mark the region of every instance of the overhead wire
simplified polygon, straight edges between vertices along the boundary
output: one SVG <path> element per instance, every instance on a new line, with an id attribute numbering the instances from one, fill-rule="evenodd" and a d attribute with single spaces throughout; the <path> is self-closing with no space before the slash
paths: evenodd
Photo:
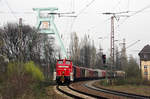
<path id="1" fill-rule="evenodd" d="M 120 5 L 121 1 L 122 0 L 119 0 L 117 4 L 113 7 L 113 10 L 115 10 L 115 8 L 116 8 Z"/>
<path id="2" fill-rule="evenodd" d="M 135 12 L 132 14 L 128 16 L 130 17 L 126 17 L 122 23 L 120 24 L 122 24 L 129 18 L 137 14 L 142 12 L 147 9 L 150 8 L 150 4 L 145 7 L 137 11 L 128 11 L 131 12 Z"/>
<path id="3" fill-rule="evenodd" d="M 120 25 L 124 23 L 127 19 L 135 15 L 142 12 L 147 9 L 150 8 L 150 5 L 148 5 L 141 9 L 137 11 L 129 11 L 129 3 L 128 5 L 128 11 L 130 12 L 134 12 L 134 13 L 130 15 L 130 17 L 126 17 L 125 19 Z M 141 40 L 138 40 L 132 44 L 126 47 L 128 48 L 132 46 Z M 129 0 L 127 1 L 129 2 Z"/>
<path id="4" fill-rule="evenodd" d="M 130 17 L 127 17 L 118 25 L 122 25 L 126 20 L 132 16 L 136 15 L 136 14 L 140 13 L 149 8 L 150 8 L 150 5 L 147 6 L 137 11 L 129 11 L 129 0 L 128 1 L 128 8 L 127 6 L 128 12 L 135 12 L 132 14 L 128 16 Z"/>
<path id="5" fill-rule="evenodd" d="M 65 45 L 69 45 L 68 39 L 70 38 L 70 35 L 69 35 L 72 31 L 72 29 L 74 22 L 75 17 L 72 17 L 68 20 L 67 18 L 66 27 L 66 28 L 64 32 L 67 34 L 65 38 L 67 39 L 63 41 L 67 44 Z M 72 0 L 70 2 L 70 10 L 69 11 L 73 13 L 75 13 L 75 2 L 76 1 Z"/>
<path id="6" fill-rule="evenodd" d="M 11 13 L 17 21 L 18 19 L 15 14 L 13 14 L 13 10 L 12 9 L 7 1 L 8 0 L 4 0 L 7 6 Z"/>
<path id="7" fill-rule="evenodd" d="M 69 28 L 69 32 L 72 32 L 73 25 L 75 21 L 76 18 L 74 17 L 71 18 L 71 23 Z M 75 12 L 75 0 L 71 0 L 71 11 L 74 12 Z"/>
<path id="8" fill-rule="evenodd" d="M 119 7 L 119 10 L 121 10 L 120 9 L 119 5 L 120 7 L 121 1 L 122 0 L 119 0 L 117 4 L 112 8 L 114 10 Z M 115 30 L 118 32 L 119 30 L 118 31 L 119 25 L 118 23 L 117 26 L 114 27 L 114 31 Z M 104 22 L 108 22 L 106 21 L 111 20 L 111 18 L 106 18 L 108 19 L 104 20 Z M 106 37 L 109 37 L 110 35 L 110 33 L 108 33 Z M 102 12 L 101 14 L 103 14 Z M 118 34 L 120 33 L 116 33 Z M 120 12 L 120 11 L 119 11 L 119 12 Z"/>
<path id="9" fill-rule="evenodd" d="M 67 20 L 67 26 L 66 24 L 67 29 L 66 27 L 65 32 L 71 32 L 72 30 L 72 25 L 74 22 L 74 18 L 76 17 L 71 17 L 71 20 L 70 18 L 68 22 Z M 72 0 L 70 2 L 70 12 L 75 13 L 74 7 L 75 8 L 74 2 L 76 1 Z M 71 22 L 70 23 L 70 21 L 71 21 Z"/>
<path id="10" fill-rule="evenodd" d="M 72 32 L 72 30 L 74 23 L 76 19 L 77 18 L 73 17 L 72 18 L 71 22 L 72 21 L 71 23 L 69 32 Z M 71 0 L 71 4 L 72 12 L 75 12 L 75 1 L 73 0 Z"/>
<path id="11" fill-rule="evenodd" d="M 120 25 L 117 21 L 117 25 L 118 26 L 113 27 L 116 28 L 113 30 L 116 30 L 116 34 L 115 32 L 116 37 L 120 38 L 120 36 L 121 36 L 119 32 L 121 31 L 119 29 Z M 118 1 L 117 5 L 112 9 L 114 9 L 120 5 L 121 4 L 121 0 L 119 1 Z M 129 3 L 126 5 L 128 6 L 128 10 L 125 12 L 128 13 L 129 9 Z M 106 21 L 110 20 L 110 18 L 109 18 L 104 21 Z M 110 36 L 110 33 L 107 35 Z M 119 10 L 121 10 L 120 7 Z M 120 20 L 116 20 L 118 21 Z M 117 40 L 118 40 L 118 39 L 117 38 Z"/>
<path id="12" fill-rule="evenodd" d="M 119 20 L 120 22 L 120 18 L 119 16 L 117 20 L 117 16 L 116 18 L 117 22 L 116 21 L 116 26 L 114 27 L 115 35 L 114 33 L 115 37 L 115 40 L 119 40 L 120 37 L 121 39 L 120 26 L 119 22 L 120 24 Z M 121 10 L 120 6 L 122 2 L 121 1 L 123 0 L 121 0 L 118 2 L 119 12 L 121 12 Z M 124 12 L 129 13 L 127 11 Z"/>
<path id="13" fill-rule="evenodd" d="M 70 28 L 71 28 L 71 31 L 73 27 L 75 23 L 75 22 L 79 16 L 80 15 L 92 4 L 95 0 L 92 0 L 92 1 L 85 5 L 85 7 L 79 11 L 79 12 L 76 16 L 78 17 L 73 18 L 73 21 Z M 73 1 L 74 7 L 73 5 L 73 9 L 75 9 L 75 3 Z"/>
<path id="14" fill-rule="evenodd" d="M 126 49 L 130 48 L 131 47 L 140 41 L 141 40 L 137 40 L 137 41 L 127 46 Z"/>
<path id="15" fill-rule="evenodd" d="M 95 0 L 93 0 L 87 4 L 83 9 L 81 9 L 77 15 L 77 17 L 85 11 Z"/>
<path id="16" fill-rule="evenodd" d="M 137 11 L 131 15 L 129 16 L 133 16 L 141 12 L 142 12 L 147 9 L 150 8 L 150 4 L 145 7 Z"/>
<path id="17" fill-rule="evenodd" d="M 73 21 L 71 25 L 71 29 L 72 29 L 75 22 L 75 21 L 79 16 L 80 15 L 92 4 L 95 0 L 92 0 L 91 2 L 86 5 L 83 9 L 81 9 L 77 15 L 77 17 L 73 18 Z"/>
<path id="18" fill-rule="evenodd" d="M 129 0 L 127 2 L 127 10 L 129 11 L 130 4 L 129 6 L 130 3 Z"/>
<path id="19" fill-rule="evenodd" d="M 32 12 L 18 12 L 14 11 L 12 12 L 8 12 L 0 11 L 0 14 L 11 14 L 9 13 L 16 14 L 35 14 Z"/>

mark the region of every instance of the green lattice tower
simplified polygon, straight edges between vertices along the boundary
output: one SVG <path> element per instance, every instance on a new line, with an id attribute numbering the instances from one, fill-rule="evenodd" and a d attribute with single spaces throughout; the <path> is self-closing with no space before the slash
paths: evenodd
<path id="1" fill-rule="evenodd" d="M 48 34 L 49 36 L 49 34 L 54 35 L 56 35 L 57 39 L 58 39 L 61 46 L 61 49 L 64 53 L 64 57 L 62 58 L 68 58 L 66 50 L 63 43 L 61 39 L 57 28 L 54 22 L 54 20 L 55 16 L 53 15 L 57 14 L 53 12 L 59 9 L 57 8 L 53 8 L 55 7 L 51 8 L 33 8 L 34 11 L 37 11 L 37 15 L 38 13 L 37 18 L 37 22 L 38 20 L 36 27 L 38 30 L 39 28 L 39 32 L 44 34 Z M 47 17 L 43 17 L 41 14 L 42 11 L 47 11 L 49 13 Z M 40 29 L 41 24 L 42 25 L 46 27 L 44 29 Z"/>

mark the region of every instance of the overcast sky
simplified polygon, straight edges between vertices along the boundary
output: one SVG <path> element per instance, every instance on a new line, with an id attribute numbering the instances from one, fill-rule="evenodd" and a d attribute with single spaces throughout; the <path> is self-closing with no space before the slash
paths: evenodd
<path id="1" fill-rule="evenodd" d="M 20 17 L 23 18 L 23 23 L 28 24 L 35 26 L 36 24 L 36 14 L 37 13 L 33 12 L 32 8 L 47 7 L 56 7 L 59 9 L 58 12 L 70 12 L 74 11 L 75 15 L 79 15 L 75 18 L 65 17 L 57 17 L 55 18 L 55 22 L 60 34 L 63 35 L 63 42 L 67 45 L 64 47 L 68 48 L 68 44 L 69 44 L 68 40 L 70 37 L 70 33 L 73 32 L 77 32 L 78 36 L 82 39 L 85 34 L 89 35 L 90 39 L 95 41 L 94 42 L 98 50 L 98 44 L 101 44 L 104 50 L 103 51 L 108 54 L 110 49 L 110 27 L 111 29 L 110 19 L 111 15 L 104 15 L 101 13 L 110 12 L 114 12 L 114 13 L 127 11 L 131 11 L 131 12 L 120 15 L 128 15 L 131 17 L 121 17 L 120 16 L 119 21 L 115 20 L 115 40 L 120 40 L 115 43 L 115 44 L 120 47 L 121 47 L 122 39 L 125 38 L 126 40 L 126 46 L 130 45 L 138 40 L 140 40 L 141 41 L 127 49 L 127 55 L 131 54 L 135 57 L 138 57 L 139 52 L 145 45 L 150 44 L 150 0 L 0 0 L 0 26 L 7 23 L 8 22 L 17 22 Z M 101 37 L 104 39 L 99 39 L 97 38 Z M 136 11 L 140 11 L 137 14 Z"/>

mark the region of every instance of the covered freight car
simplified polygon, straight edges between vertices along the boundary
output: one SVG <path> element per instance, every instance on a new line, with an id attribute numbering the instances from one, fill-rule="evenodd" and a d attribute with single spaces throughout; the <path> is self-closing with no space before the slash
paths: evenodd
<path id="1" fill-rule="evenodd" d="M 123 71 L 115 71 L 115 77 L 125 77 L 125 72 Z"/>
<path id="2" fill-rule="evenodd" d="M 80 69 L 81 71 L 80 67 L 76 66 L 73 66 L 73 72 L 74 80 L 76 80 L 82 77 L 80 77 L 80 71 L 81 73 Z"/>
<path id="3" fill-rule="evenodd" d="M 95 69 L 93 70 L 97 71 L 98 75 L 98 78 L 105 78 L 106 76 L 106 71 L 104 70 L 99 69 Z"/>

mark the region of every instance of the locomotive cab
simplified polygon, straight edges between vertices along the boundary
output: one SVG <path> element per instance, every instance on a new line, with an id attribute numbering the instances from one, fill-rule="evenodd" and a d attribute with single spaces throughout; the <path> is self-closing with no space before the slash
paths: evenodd
<path id="1" fill-rule="evenodd" d="M 57 61 L 56 66 L 56 70 L 55 74 L 56 78 L 56 81 L 58 84 L 63 83 L 71 83 L 69 82 L 73 80 L 72 74 L 73 76 L 72 69 L 72 61 L 70 60 L 64 59 L 60 59 L 58 60 Z"/>

